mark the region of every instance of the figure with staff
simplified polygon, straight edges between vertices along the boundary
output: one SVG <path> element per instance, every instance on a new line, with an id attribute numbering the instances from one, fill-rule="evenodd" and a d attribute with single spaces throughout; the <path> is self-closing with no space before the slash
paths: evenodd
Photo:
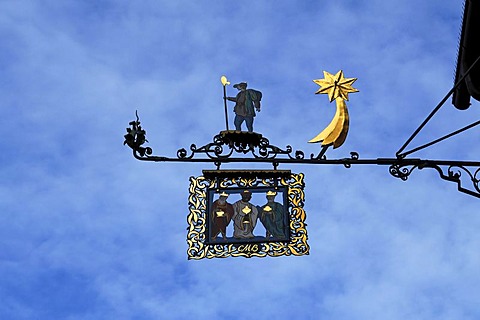
<path id="1" fill-rule="evenodd" d="M 256 116 L 256 112 L 260 112 L 261 108 L 260 102 L 262 97 L 262 93 L 260 91 L 252 89 L 247 89 L 247 82 L 242 82 L 238 83 L 233 86 L 235 88 L 239 91 L 236 97 L 226 97 L 226 85 L 230 83 L 227 81 L 225 75 L 221 79 L 224 89 L 225 111 L 226 117 L 227 119 L 227 107 L 226 100 L 230 101 L 235 102 L 234 110 L 235 116 L 234 122 L 235 126 L 235 130 L 242 131 L 241 128 L 242 123 L 245 121 L 248 132 L 253 132 L 253 127 L 254 117 Z M 228 118 L 227 121 L 227 131 L 228 129 Z"/>

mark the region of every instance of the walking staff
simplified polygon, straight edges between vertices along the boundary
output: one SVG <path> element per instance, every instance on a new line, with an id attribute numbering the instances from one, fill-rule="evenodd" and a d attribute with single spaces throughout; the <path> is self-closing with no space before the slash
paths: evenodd
<path id="1" fill-rule="evenodd" d="M 226 127 L 227 132 L 229 129 L 228 121 L 227 106 L 227 105 L 226 86 L 230 84 L 227 79 L 226 76 L 222 76 L 221 79 L 220 79 L 223 86 L 224 102 L 225 113 Z"/>

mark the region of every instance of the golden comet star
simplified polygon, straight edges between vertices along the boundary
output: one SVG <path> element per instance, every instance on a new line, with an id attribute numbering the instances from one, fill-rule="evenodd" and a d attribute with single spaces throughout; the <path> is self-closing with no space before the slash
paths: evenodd
<path id="1" fill-rule="evenodd" d="M 347 106 L 345 101 L 348 101 L 348 94 L 359 91 L 351 86 L 358 78 L 345 78 L 341 69 L 334 76 L 328 72 L 324 71 L 324 79 L 312 80 L 320 86 L 320 88 L 315 94 L 328 94 L 331 103 L 334 99 L 336 102 L 336 113 L 330 124 L 319 134 L 308 142 L 315 143 L 321 142 L 325 149 L 322 154 L 323 154 L 328 146 L 333 145 L 333 148 L 339 148 L 344 142 L 348 133 L 349 125 L 349 118 Z"/>

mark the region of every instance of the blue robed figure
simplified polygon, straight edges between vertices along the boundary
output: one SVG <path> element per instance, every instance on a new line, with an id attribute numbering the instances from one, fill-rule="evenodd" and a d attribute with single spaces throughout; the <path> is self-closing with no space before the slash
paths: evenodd
<path id="1" fill-rule="evenodd" d="M 272 237 L 275 238 L 287 238 L 286 232 L 287 228 L 285 218 L 285 211 L 283 205 L 274 201 L 277 193 L 273 191 L 268 191 L 266 195 L 267 200 L 266 204 L 258 208 L 259 214 L 259 218 L 266 230 L 266 238 Z"/>

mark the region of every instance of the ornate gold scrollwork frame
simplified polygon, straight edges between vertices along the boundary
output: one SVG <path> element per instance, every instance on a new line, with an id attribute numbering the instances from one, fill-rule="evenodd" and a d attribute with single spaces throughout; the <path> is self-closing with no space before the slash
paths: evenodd
<path id="1" fill-rule="evenodd" d="M 305 220 L 306 216 L 303 206 L 305 198 L 304 193 L 304 173 L 297 174 L 289 173 L 287 177 L 283 176 L 271 179 L 263 170 L 262 175 L 252 175 L 252 171 L 235 171 L 238 177 L 228 176 L 213 178 L 207 175 L 196 177 L 190 177 L 189 198 L 189 213 L 187 217 L 188 227 L 187 241 L 188 245 L 188 259 L 219 258 L 244 256 L 248 258 L 253 257 L 300 255 L 309 255 L 308 239 Z M 275 241 L 235 243 L 207 243 L 207 199 L 209 190 L 227 189 L 232 187 L 248 188 L 283 187 L 287 190 L 290 233 L 288 241 Z"/>

